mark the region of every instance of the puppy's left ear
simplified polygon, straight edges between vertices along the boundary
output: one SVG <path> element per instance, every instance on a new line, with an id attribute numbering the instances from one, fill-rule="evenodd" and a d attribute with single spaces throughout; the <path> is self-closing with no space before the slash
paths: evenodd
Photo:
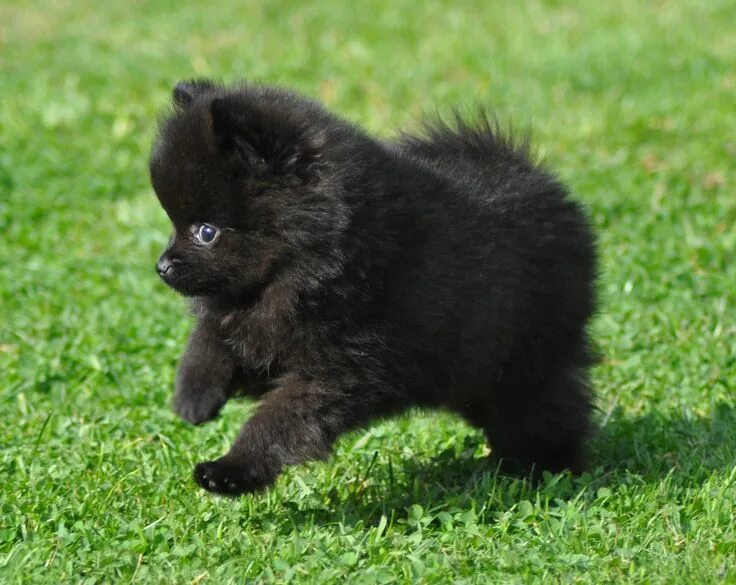
<path id="1" fill-rule="evenodd" d="M 187 108 L 194 100 L 198 96 L 215 87 L 209 80 L 184 80 L 177 83 L 172 92 L 172 100 L 175 106 L 181 109 Z"/>
<path id="2" fill-rule="evenodd" d="M 313 132 L 300 126 L 297 122 L 283 118 L 283 115 L 266 110 L 254 111 L 236 100 L 226 97 L 213 99 L 211 106 L 212 128 L 218 145 L 222 153 L 236 158 L 241 165 L 261 169 L 272 174 L 285 175 L 295 175 L 303 180 L 316 176 L 316 172 L 321 162 L 321 151 L 325 138 L 322 133 Z"/>

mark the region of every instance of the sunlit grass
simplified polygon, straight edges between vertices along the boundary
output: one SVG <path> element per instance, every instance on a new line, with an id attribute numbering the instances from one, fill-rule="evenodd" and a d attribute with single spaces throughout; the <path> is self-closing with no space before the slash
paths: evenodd
<path id="1" fill-rule="evenodd" d="M 122 582 L 201 583 L 578 582 L 697 583 L 736 582 L 736 311 L 736 109 L 736 5 L 725 0 L 646 3 L 471 2 L 341 2 L 95 3 L 81 1 L 0 4 L 0 490 L 0 583 Z M 592 468 L 581 477 L 547 476 L 540 487 L 498 475 L 485 463 L 482 436 L 447 414 L 417 413 L 345 437 L 332 460 L 291 469 L 266 494 L 234 500 L 211 497 L 191 481 L 192 464 L 224 452 L 251 406 L 231 403 L 218 421 L 197 429 L 181 424 L 167 408 L 175 364 L 190 326 L 183 303 L 154 275 L 153 264 L 169 228 L 148 186 L 147 157 L 157 118 L 178 78 L 209 76 L 230 81 L 244 77 L 296 87 L 383 136 L 415 123 L 423 113 L 482 103 L 521 127 L 532 125 L 537 149 L 588 207 L 599 233 L 601 256 L 601 310 L 592 328 L 604 360 L 595 372 L 601 430 L 591 443 Z"/>

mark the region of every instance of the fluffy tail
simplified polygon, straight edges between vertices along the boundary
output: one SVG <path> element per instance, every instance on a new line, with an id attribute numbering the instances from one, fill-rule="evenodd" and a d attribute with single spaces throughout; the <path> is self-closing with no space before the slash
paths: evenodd
<path id="1" fill-rule="evenodd" d="M 515 131 L 510 124 L 502 125 L 495 115 L 480 107 L 473 116 L 465 116 L 455 109 L 450 120 L 437 116 L 425 119 L 418 133 L 402 133 L 397 141 L 400 148 L 414 156 L 432 161 L 453 160 L 470 161 L 487 165 L 495 162 L 500 163 L 534 165 L 534 155 L 531 151 L 529 130 L 522 132 Z"/>

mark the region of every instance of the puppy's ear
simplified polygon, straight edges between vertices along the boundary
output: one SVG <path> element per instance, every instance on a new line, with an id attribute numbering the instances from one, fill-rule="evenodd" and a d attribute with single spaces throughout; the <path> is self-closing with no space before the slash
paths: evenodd
<path id="1" fill-rule="evenodd" d="M 217 143 L 223 154 L 236 157 L 241 163 L 252 168 L 257 167 L 273 174 L 286 175 L 296 175 L 305 180 L 309 174 L 313 177 L 321 161 L 321 148 L 324 143 L 324 136 L 320 133 L 311 133 L 296 122 L 285 118 L 282 114 L 265 109 L 255 110 L 238 101 L 225 97 L 214 99 L 211 104 L 212 127 Z"/>
<path id="2" fill-rule="evenodd" d="M 223 154 L 236 157 L 249 166 L 253 166 L 265 163 L 265 157 L 256 149 L 260 144 L 255 133 L 246 131 L 249 125 L 243 115 L 238 113 L 237 105 L 227 98 L 217 98 L 212 101 L 210 108 L 212 120 L 212 128 L 218 147 Z"/>
<path id="3" fill-rule="evenodd" d="M 175 106 L 182 109 L 186 109 L 194 100 L 199 95 L 207 91 L 214 86 L 209 80 L 184 80 L 177 83 L 172 92 L 172 100 Z"/>

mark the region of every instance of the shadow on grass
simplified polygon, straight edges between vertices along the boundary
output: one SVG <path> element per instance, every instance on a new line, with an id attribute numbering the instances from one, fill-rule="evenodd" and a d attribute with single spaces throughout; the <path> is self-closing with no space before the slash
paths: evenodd
<path id="1" fill-rule="evenodd" d="M 493 523 L 498 513 L 506 512 L 523 500 L 541 501 L 569 500 L 584 491 L 594 492 L 604 486 L 615 489 L 616 484 L 634 477 L 643 484 L 655 484 L 664 480 L 681 487 L 698 486 L 714 472 L 730 470 L 736 461 L 736 408 L 720 402 L 715 405 L 710 416 L 664 411 L 653 411 L 640 416 L 626 417 L 621 410 L 614 412 L 592 441 L 589 471 L 577 477 L 567 474 L 547 475 L 539 482 L 503 475 L 493 458 L 479 457 L 467 449 L 461 453 L 451 450 L 418 459 L 397 459 L 377 451 L 367 472 L 332 490 L 318 507 L 305 508 L 293 502 L 285 503 L 295 524 L 312 524 L 377 525 L 382 517 L 405 520 L 412 505 L 419 504 L 426 511 L 475 510 L 479 522 Z"/>
<path id="2" fill-rule="evenodd" d="M 682 485 L 698 484 L 715 471 L 729 469 L 736 463 L 736 407 L 720 401 L 714 405 L 709 415 L 695 414 L 688 410 L 678 411 L 653 409 L 645 414 L 629 418 L 620 411 L 614 412 L 607 424 L 602 428 L 592 446 L 592 464 L 615 472 L 626 472 L 640 476 L 645 482 L 657 482 L 666 474 L 670 474 L 674 480 Z"/>

